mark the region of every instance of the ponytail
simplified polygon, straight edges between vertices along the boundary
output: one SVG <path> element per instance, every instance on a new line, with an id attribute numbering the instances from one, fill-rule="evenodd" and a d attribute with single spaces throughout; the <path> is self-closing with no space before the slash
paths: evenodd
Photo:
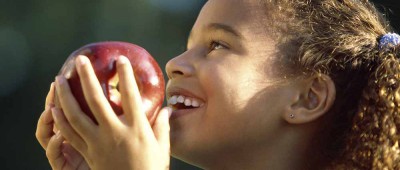
<path id="1" fill-rule="evenodd" d="M 385 38 L 387 34 L 380 39 L 379 50 L 375 59 L 376 65 L 373 72 L 370 75 L 368 82 L 362 93 L 358 109 L 354 117 L 351 129 L 348 136 L 342 162 L 339 167 L 354 169 L 400 169 L 400 149 L 399 145 L 400 139 L 400 36 L 394 39 L 389 39 Z"/>

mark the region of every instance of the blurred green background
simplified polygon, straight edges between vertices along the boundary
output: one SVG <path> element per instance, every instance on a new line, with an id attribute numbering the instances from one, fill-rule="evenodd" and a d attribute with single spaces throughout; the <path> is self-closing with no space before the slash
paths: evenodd
<path id="1" fill-rule="evenodd" d="M 1 108 L 0 115 L 0 144 L 1 149 L 0 156 L 0 169 L 11 170 L 27 169 L 32 170 L 50 169 L 44 152 L 35 138 L 36 123 L 44 107 L 44 100 L 50 84 L 67 57 L 71 52 L 84 45 L 92 42 L 114 40 L 131 42 L 146 48 L 156 59 L 163 69 L 168 60 L 180 54 L 184 50 L 187 36 L 205 0 L 123 0 L 117 1 L 95 0 L 0 0 L 0 104 Z M 378 3 L 386 7 L 386 12 L 396 28 L 400 28 L 400 7 L 397 1 L 383 0 Z M 171 169 L 198 169 L 173 159 Z"/>

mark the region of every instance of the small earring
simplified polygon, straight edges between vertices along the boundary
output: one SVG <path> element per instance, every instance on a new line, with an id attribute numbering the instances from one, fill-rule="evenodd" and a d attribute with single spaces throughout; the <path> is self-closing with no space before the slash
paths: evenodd
<path id="1" fill-rule="evenodd" d="M 294 119 L 295 115 L 294 117 L 294 114 L 290 114 L 289 117 L 292 119 Z"/>

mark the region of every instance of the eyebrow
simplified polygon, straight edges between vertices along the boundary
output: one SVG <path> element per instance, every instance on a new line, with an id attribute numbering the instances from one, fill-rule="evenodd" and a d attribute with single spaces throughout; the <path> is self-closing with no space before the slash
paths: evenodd
<path id="1" fill-rule="evenodd" d="M 236 30 L 232 27 L 228 25 L 217 23 L 213 23 L 209 24 L 206 28 L 207 31 L 222 31 L 226 33 L 230 34 L 240 39 L 244 38 L 243 37 L 243 35 L 241 34 Z M 189 40 L 191 39 L 193 35 L 193 31 L 191 31 L 189 35 Z"/>

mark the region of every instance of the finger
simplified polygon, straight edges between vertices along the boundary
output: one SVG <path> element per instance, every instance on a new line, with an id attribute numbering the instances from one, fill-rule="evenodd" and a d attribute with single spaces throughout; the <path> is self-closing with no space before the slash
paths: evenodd
<path id="1" fill-rule="evenodd" d="M 47 109 L 54 105 L 54 82 L 52 82 L 50 86 L 50 89 L 46 97 L 45 104 L 45 109 Z"/>
<path id="2" fill-rule="evenodd" d="M 76 149 L 80 152 L 82 152 L 86 151 L 87 147 L 86 143 L 85 142 L 79 134 L 74 130 L 65 117 L 61 110 L 57 108 L 53 108 L 52 111 L 53 117 L 58 128 L 64 138 Z"/>
<path id="3" fill-rule="evenodd" d="M 101 86 L 100 85 L 95 73 L 88 58 L 81 55 L 76 58 L 76 66 L 80 79 L 85 98 L 91 110 L 99 123 L 100 124 L 112 124 L 112 122 L 119 122 L 117 117 L 105 96 Z"/>
<path id="4" fill-rule="evenodd" d="M 124 56 L 120 56 L 117 61 L 117 70 L 120 82 L 119 83 L 121 96 L 122 106 L 125 115 L 128 123 L 130 122 L 135 125 L 141 126 L 143 123 L 148 122 L 147 118 L 143 110 L 142 105 L 142 101 L 140 93 L 133 73 L 132 67 L 128 59 Z"/>
<path id="5" fill-rule="evenodd" d="M 171 114 L 172 110 L 170 107 L 166 107 L 161 110 L 157 116 L 156 120 L 153 127 L 153 131 L 156 138 L 158 142 L 163 149 L 169 150 L 170 146 L 170 133 L 169 135 L 170 129 L 169 122 L 169 118 Z"/>
<path id="6" fill-rule="evenodd" d="M 79 169 L 84 163 L 85 165 L 85 161 L 82 155 L 73 147 L 66 141 L 64 141 L 63 144 L 62 151 L 66 160 L 71 166 L 74 169 Z"/>
<path id="7" fill-rule="evenodd" d="M 56 79 L 56 89 L 57 95 L 61 105 L 61 108 L 63 108 L 64 113 L 59 115 L 65 116 L 68 121 L 64 122 L 69 122 L 73 129 L 77 131 L 81 136 L 87 138 L 91 138 L 92 135 L 96 127 L 94 123 L 88 116 L 84 114 L 80 108 L 80 107 L 75 98 L 72 94 L 66 79 L 65 78 L 61 76 L 57 76 Z M 54 117 L 54 112 L 53 114 L 53 119 Z M 53 109 L 56 110 L 60 110 L 58 109 Z"/>
<path id="8" fill-rule="evenodd" d="M 45 149 L 46 149 L 49 141 L 52 135 L 53 136 L 54 135 L 53 130 L 53 119 L 51 113 L 51 107 L 55 106 L 54 105 L 53 103 L 54 89 L 54 83 L 51 83 L 49 92 L 48 93 L 46 99 L 45 105 L 45 109 L 42 113 L 38 121 L 37 125 L 36 134 L 35 134 L 41 146 Z"/>
<path id="9" fill-rule="evenodd" d="M 56 135 L 55 135 L 50 139 L 49 144 L 46 150 L 46 155 L 53 170 L 54 169 L 62 169 L 63 165 L 65 164 L 65 160 L 61 149 L 64 140 L 62 137 L 60 132 L 57 132 Z"/>
<path id="10" fill-rule="evenodd" d="M 36 137 L 43 148 L 46 149 L 49 142 L 49 141 L 54 134 L 53 131 L 53 119 L 51 114 L 51 110 L 50 108 L 46 108 L 39 118 L 36 131 Z"/>

